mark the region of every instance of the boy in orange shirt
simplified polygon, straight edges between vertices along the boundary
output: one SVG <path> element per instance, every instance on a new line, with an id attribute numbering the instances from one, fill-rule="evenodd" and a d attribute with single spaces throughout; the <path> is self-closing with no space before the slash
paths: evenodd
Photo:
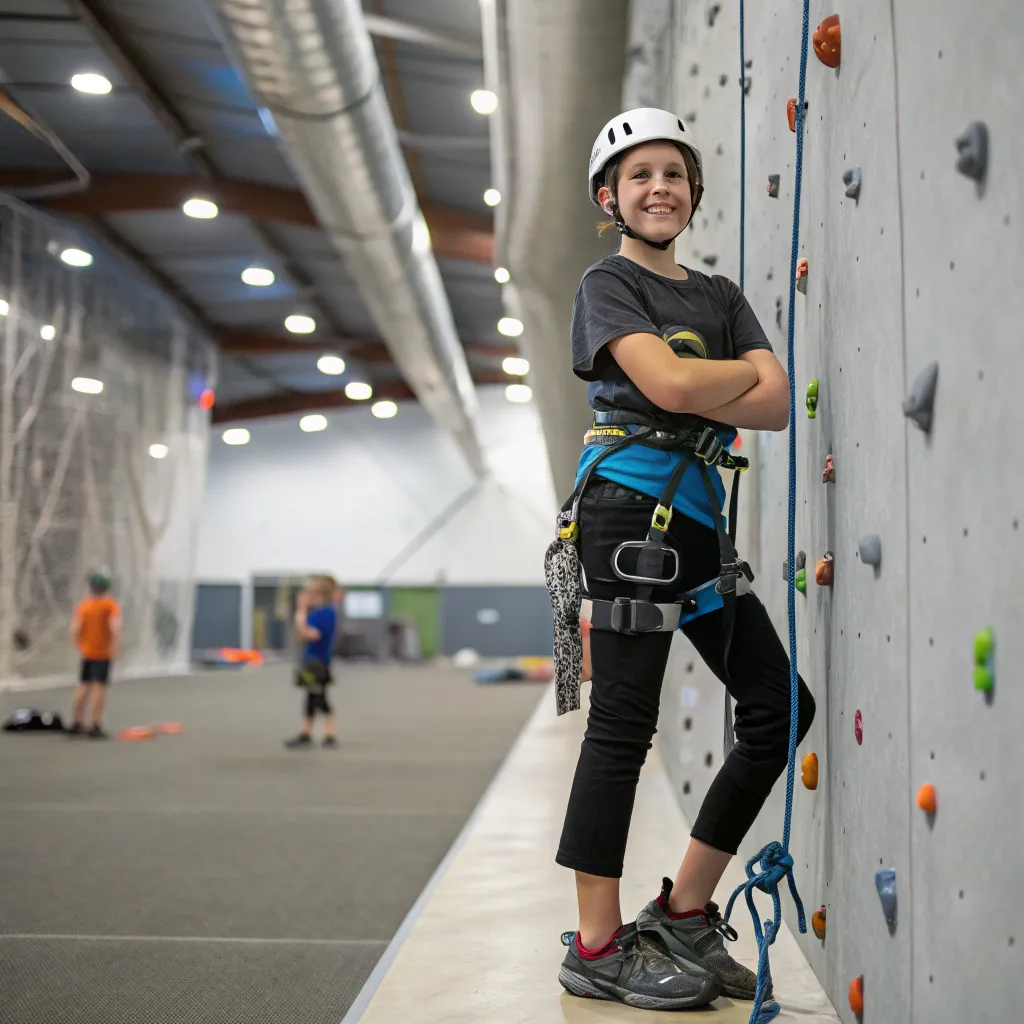
<path id="1" fill-rule="evenodd" d="M 86 703 L 91 691 L 91 727 L 86 734 L 92 738 L 107 738 L 100 722 L 105 702 L 111 662 L 117 655 L 121 629 L 121 612 L 118 602 L 108 595 L 111 583 L 109 571 L 102 569 L 92 573 L 89 578 L 90 596 L 78 604 L 72 620 L 71 637 L 82 657 L 79 683 L 75 691 L 73 705 L 73 723 L 68 731 L 73 736 L 86 732 L 83 722 Z"/>

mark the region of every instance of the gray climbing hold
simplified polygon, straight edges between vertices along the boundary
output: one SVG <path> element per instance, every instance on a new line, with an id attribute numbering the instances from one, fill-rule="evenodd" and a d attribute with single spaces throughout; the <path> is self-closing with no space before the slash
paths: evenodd
<path id="1" fill-rule="evenodd" d="M 707 10 L 707 24 L 713 27 L 721 8 L 721 4 L 717 3 L 713 3 Z"/>
<path id="2" fill-rule="evenodd" d="M 727 85 L 728 81 L 728 76 L 726 73 L 722 73 L 719 77 L 719 85 L 723 87 Z"/>
<path id="3" fill-rule="evenodd" d="M 797 571 L 806 568 L 806 556 L 805 552 L 801 551 L 797 553 L 795 562 Z M 782 576 L 783 580 L 788 581 L 789 577 L 789 571 L 788 560 L 783 562 Z"/>
<path id="4" fill-rule="evenodd" d="M 695 63 L 691 65 L 689 74 L 693 77 L 699 76 L 699 65 Z"/>
<path id="5" fill-rule="evenodd" d="M 768 177 L 769 184 L 767 190 L 769 197 L 777 198 L 779 194 L 780 178 L 780 174 L 770 174 Z"/>
<path id="6" fill-rule="evenodd" d="M 718 260 L 718 256 L 711 254 L 703 257 L 702 261 L 708 266 L 713 267 L 717 264 Z"/>
<path id="7" fill-rule="evenodd" d="M 957 138 L 956 145 L 959 155 L 956 166 L 959 172 L 977 181 L 981 181 L 986 174 L 988 159 L 988 131 L 985 122 L 976 121 L 971 123 L 962 135 Z"/>
<path id="8" fill-rule="evenodd" d="M 752 77 L 746 74 L 741 81 L 743 87 L 744 95 L 749 97 L 752 89 Z"/>
<path id="9" fill-rule="evenodd" d="M 891 934 L 895 933 L 897 917 L 896 869 L 884 869 L 876 872 L 875 880 L 878 893 L 887 925 Z"/>
<path id="10" fill-rule="evenodd" d="M 902 409 L 905 416 L 914 421 L 922 431 L 929 433 L 932 423 L 933 408 L 939 367 L 938 362 L 932 362 L 923 368 L 916 377 L 909 395 L 902 401 Z"/>
<path id="11" fill-rule="evenodd" d="M 864 564 L 872 566 L 876 568 L 880 567 L 882 558 L 881 543 L 880 537 L 876 534 L 866 534 L 860 538 L 858 546 L 860 559 Z"/>
<path id="12" fill-rule="evenodd" d="M 691 111 L 685 115 L 684 119 L 685 123 L 690 124 L 694 124 L 697 118 L 697 114 L 696 111 Z"/>
<path id="13" fill-rule="evenodd" d="M 859 199 L 861 185 L 862 171 L 859 166 L 849 167 L 844 173 L 843 181 L 846 186 L 845 195 L 850 198 Z"/>
<path id="14" fill-rule="evenodd" d="M 781 297 L 776 297 L 776 322 L 777 328 L 781 329 L 782 325 L 783 311 L 783 301 Z"/>

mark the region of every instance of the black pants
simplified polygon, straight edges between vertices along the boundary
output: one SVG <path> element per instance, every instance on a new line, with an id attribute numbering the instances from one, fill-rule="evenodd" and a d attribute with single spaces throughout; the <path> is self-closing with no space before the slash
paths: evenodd
<path id="1" fill-rule="evenodd" d="M 595 630 L 590 633 L 593 678 L 588 723 L 574 779 L 556 861 L 563 866 L 601 876 L 620 877 L 637 782 L 657 725 L 662 684 L 673 633 L 654 633 L 634 636 Z M 683 629 L 708 666 L 726 685 L 737 702 L 735 725 L 737 741 L 709 789 L 690 835 L 721 851 L 734 855 L 787 763 L 790 714 L 789 658 L 762 604 L 753 593 L 738 598 L 727 682 L 723 666 L 724 640 L 721 610 L 692 619 Z M 598 477 L 588 487 L 580 508 L 580 551 L 589 597 L 635 596 L 635 587 L 617 578 L 611 570 L 611 554 L 622 540 L 644 540 L 656 502 L 651 498 Z M 655 591 L 652 600 L 669 603 L 679 593 L 719 575 L 719 552 L 716 531 L 676 512 L 669 527 L 668 540 L 680 553 L 681 577 L 674 587 Z M 815 703 L 802 678 L 799 683 L 798 733 L 802 740 L 814 717 Z M 631 572 L 627 550 L 619 567 Z"/>

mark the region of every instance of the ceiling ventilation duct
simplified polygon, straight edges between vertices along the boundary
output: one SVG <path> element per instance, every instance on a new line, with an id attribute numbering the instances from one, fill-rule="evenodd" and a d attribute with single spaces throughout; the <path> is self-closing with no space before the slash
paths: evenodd
<path id="1" fill-rule="evenodd" d="M 602 215 L 590 204 L 586 185 L 589 154 L 598 130 L 620 109 L 629 22 L 629 0 L 481 0 L 487 84 L 500 98 L 492 126 L 492 162 L 503 199 L 497 211 L 497 262 L 509 269 L 511 280 L 502 293 L 507 307 L 526 325 L 520 344 L 531 365 L 530 379 L 541 418 L 557 494 L 564 498 L 571 490 L 585 430 L 591 419 L 585 384 L 572 374 L 569 332 L 573 299 L 585 268 L 618 245 L 618 234 L 599 238 L 596 229 Z"/>
<path id="2" fill-rule="evenodd" d="M 359 0 L 210 0 L 257 102 L 273 115 L 283 146 L 322 227 L 344 259 L 393 358 L 429 415 L 453 436 L 477 475 L 485 469 L 476 426 L 476 395 L 423 218 L 402 153 Z"/>

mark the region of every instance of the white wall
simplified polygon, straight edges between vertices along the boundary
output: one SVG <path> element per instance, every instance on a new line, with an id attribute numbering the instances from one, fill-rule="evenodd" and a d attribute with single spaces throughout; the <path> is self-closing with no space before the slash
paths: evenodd
<path id="1" fill-rule="evenodd" d="M 557 505 L 536 407 L 509 403 L 500 387 L 479 388 L 480 428 L 490 474 L 441 530 L 425 539 L 420 549 L 384 581 L 380 574 L 412 538 L 473 484 L 473 478 L 455 448 L 414 403 L 403 403 L 393 420 L 378 420 L 364 407 L 328 413 L 329 428 L 313 435 L 300 432 L 297 415 L 245 423 L 253 438 L 247 446 L 229 447 L 213 436 L 200 533 L 197 578 L 244 581 L 253 575 L 329 570 L 348 583 L 435 584 L 543 584 L 543 552 L 553 536 Z"/>

